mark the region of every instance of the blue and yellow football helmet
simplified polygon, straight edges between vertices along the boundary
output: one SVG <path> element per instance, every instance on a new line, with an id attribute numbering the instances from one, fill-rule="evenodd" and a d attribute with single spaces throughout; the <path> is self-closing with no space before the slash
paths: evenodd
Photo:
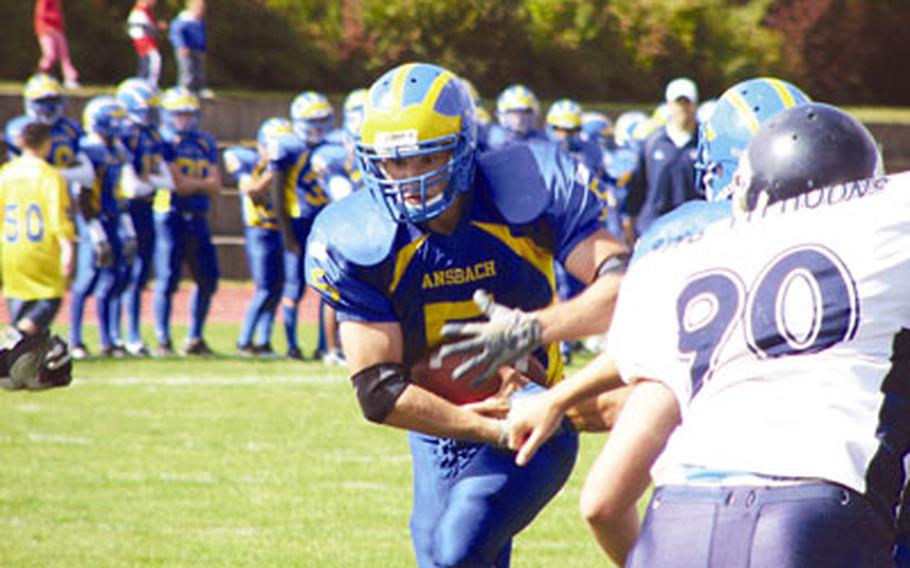
<path id="1" fill-rule="evenodd" d="M 750 140 L 761 124 L 785 109 L 811 102 L 810 98 L 797 87 L 790 83 L 779 79 L 763 77 L 743 81 L 728 89 L 719 99 L 709 120 L 700 125 L 696 164 L 696 188 L 704 191 L 707 200 L 717 200 L 729 198 L 733 190 L 732 184 L 734 174 Z"/>
<path id="2" fill-rule="evenodd" d="M 621 147 L 632 147 L 638 142 L 634 135 L 640 124 L 648 120 L 647 115 L 640 111 L 628 111 L 619 115 L 616 121 L 614 132 L 614 139 L 617 145 Z"/>
<path id="3" fill-rule="evenodd" d="M 580 130 L 582 123 L 582 108 L 576 101 L 566 98 L 555 101 L 549 108 L 546 117 L 546 122 L 548 129 Z"/>
<path id="4" fill-rule="evenodd" d="M 33 76 L 26 82 L 23 92 L 24 107 L 26 114 L 37 121 L 45 124 L 52 125 L 63 116 L 65 102 L 62 85 L 55 78 L 48 74 L 40 73 Z"/>
<path id="5" fill-rule="evenodd" d="M 309 146 L 315 146 L 322 142 L 326 135 L 335 127 L 334 111 L 327 98 L 321 93 L 314 91 L 305 91 L 297 96 L 292 102 L 290 113 L 291 120 L 294 131 L 301 140 Z"/>
<path id="6" fill-rule="evenodd" d="M 83 111 L 83 127 L 86 132 L 97 134 L 105 138 L 110 138 L 120 133 L 123 122 L 126 118 L 126 113 L 123 107 L 117 99 L 111 96 L 104 95 L 92 98 L 86 105 Z"/>
<path id="7" fill-rule="evenodd" d="M 182 134 L 195 131 L 199 126 L 201 115 L 200 101 L 197 95 L 185 87 L 174 87 L 164 92 L 161 101 L 164 121 L 177 132 Z"/>
<path id="8" fill-rule="evenodd" d="M 533 129 L 540 111 L 539 101 L 534 93 L 527 86 L 520 84 L 514 84 L 504 89 L 497 99 L 497 120 L 503 128 L 523 135 Z"/>
<path id="9" fill-rule="evenodd" d="M 274 147 L 282 137 L 294 137 L 294 132 L 291 123 L 287 118 L 281 117 L 274 117 L 264 120 L 257 131 L 257 144 L 259 153 L 262 158 L 275 159 L 278 157 L 278 152 Z"/>
<path id="10" fill-rule="evenodd" d="M 363 121 L 364 109 L 366 102 L 368 90 L 364 88 L 360 88 L 352 91 L 346 96 L 343 106 L 343 128 L 345 132 L 351 139 L 356 140 L 360 138 L 360 129 Z"/>
<path id="11" fill-rule="evenodd" d="M 119 84 L 116 94 L 118 100 L 124 108 L 130 121 L 137 125 L 148 126 L 156 126 L 158 119 L 158 108 L 160 104 L 160 94 L 157 88 L 146 80 L 139 78 L 129 78 Z"/>
<path id="12" fill-rule="evenodd" d="M 366 186 L 385 204 L 392 218 L 399 222 L 425 222 L 441 214 L 464 192 L 470 188 L 473 175 L 477 140 L 474 102 L 461 80 L 451 72 L 435 65 L 423 63 L 408 63 L 390 70 L 377 80 L 369 90 L 360 140 L 355 147 Z M 388 179 L 381 168 L 384 160 L 418 157 L 443 152 L 451 153 L 443 166 L 418 176 L 405 179 Z M 444 190 L 429 198 L 429 191 L 444 183 Z M 405 195 L 419 194 L 419 204 L 405 199 Z"/>
<path id="13" fill-rule="evenodd" d="M 602 146 L 610 142 L 613 136 L 614 128 L 613 123 L 607 115 L 603 113 L 594 111 L 591 111 L 582 113 L 581 120 L 581 139 L 596 143 Z"/>

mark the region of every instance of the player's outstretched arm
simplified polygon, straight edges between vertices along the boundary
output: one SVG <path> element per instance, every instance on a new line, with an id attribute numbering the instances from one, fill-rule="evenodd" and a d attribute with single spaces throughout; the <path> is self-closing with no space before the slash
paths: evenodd
<path id="1" fill-rule="evenodd" d="M 442 348 L 442 356 L 472 352 L 477 353 L 456 369 L 452 376 L 457 380 L 476 369 L 481 369 L 474 382 L 482 382 L 492 376 L 500 366 L 512 363 L 531 352 L 540 345 L 556 341 L 576 339 L 604 332 L 608 328 L 628 256 L 625 246 L 601 229 L 577 244 L 566 260 L 566 269 L 582 281 L 591 283 L 583 292 L 571 300 L 554 304 L 536 312 L 530 313 L 498 304 L 491 295 L 482 290 L 475 291 L 474 300 L 487 318 L 487 322 L 449 323 L 442 328 L 443 335 L 459 340 Z"/>
<path id="2" fill-rule="evenodd" d="M 675 395 L 662 383 L 645 379 L 635 383 L 606 444 L 587 476 L 581 496 L 580 509 L 599 545 L 615 563 L 622 566 L 638 535 L 638 523 L 636 503 L 650 483 L 650 469 L 681 419 Z"/>
<path id="3" fill-rule="evenodd" d="M 570 300 L 552 305 L 538 312 L 538 318 L 543 328 L 543 342 L 548 342 L 577 339 L 605 332 L 609 327 L 621 281 L 629 259 L 628 248 L 604 230 L 599 230 L 577 244 L 567 258 L 565 264 L 566 270 L 581 281 L 588 283 L 588 287 Z"/>
<path id="4" fill-rule="evenodd" d="M 601 416 L 614 414 L 623 403 L 625 391 L 610 399 L 610 408 L 602 408 L 596 405 L 594 411 L 582 410 L 569 413 L 571 408 L 587 400 L 596 400 L 598 395 L 624 387 L 619 373 L 610 355 L 602 353 L 574 375 L 567 378 L 541 394 L 515 399 L 508 416 L 509 432 L 509 448 L 517 450 L 516 463 L 523 466 L 531 459 L 541 445 L 551 436 L 568 412 L 577 428 L 584 429 L 586 423 L 594 423 L 595 419 L 584 417 L 584 413 L 591 412 L 599 418 L 598 423 L 604 422 Z M 612 425 L 608 419 L 605 429 Z"/>
<path id="5" fill-rule="evenodd" d="M 484 416 L 454 404 L 411 382 L 407 371 L 403 366 L 403 340 L 399 323 L 369 323 L 345 321 L 339 326 L 347 360 L 352 370 L 352 380 L 363 414 L 368 420 L 386 425 L 433 435 L 500 445 L 505 445 L 505 422 Z"/>

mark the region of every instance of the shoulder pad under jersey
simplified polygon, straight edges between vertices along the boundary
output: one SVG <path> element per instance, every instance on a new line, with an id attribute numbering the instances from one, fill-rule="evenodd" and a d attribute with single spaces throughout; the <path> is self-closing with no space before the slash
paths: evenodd
<path id="1" fill-rule="evenodd" d="M 217 152 L 218 145 L 214 136 L 207 132 L 203 131 L 196 131 L 194 134 L 196 140 L 203 148 L 206 153 Z"/>
<path id="2" fill-rule="evenodd" d="M 103 141 L 95 136 L 85 135 L 80 140 L 80 151 L 84 153 L 87 156 L 94 166 L 105 163 L 107 161 L 108 151 Z"/>
<path id="3" fill-rule="evenodd" d="M 618 149 L 612 153 L 611 158 L 607 166 L 607 174 L 616 181 L 617 185 L 623 186 L 629 181 L 636 167 L 638 158 L 638 153 L 633 149 L 624 147 Z"/>
<path id="4" fill-rule="evenodd" d="M 313 154 L 311 160 L 313 170 L 322 175 L 332 171 L 340 173 L 344 171 L 344 166 L 348 156 L 347 151 L 344 147 L 338 144 L 326 142 L 313 149 Z"/>
<path id="5" fill-rule="evenodd" d="M 176 133 L 174 129 L 168 124 L 163 124 L 158 127 L 159 134 L 163 142 L 170 144 L 174 144 L 176 141 Z"/>
<path id="6" fill-rule="evenodd" d="M 5 130 L 5 143 L 9 151 L 16 155 L 21 153 L 18 140 L 25 126 L 34 120 L 27 115 L 20 115 L 7 122 Z"/>
<path id="7" fill-rule="evenodd" d="M 335 128 L 325 135 L 324 141 L 331 144 L 343 145 L 345 133 L 343 129 L 339 128 Z"/>
<path id="8" fill-rule="evenodd" d="M 483 142 L 486 149 L 492 151 L 507 145 L 511 142 L 511 137 L 509 131 L 497 124 L 492 124 L 487 130 Z"/>
<path id="9" fill-rule="evenodd" d="M 320 247 L 324 250 L 337 252 L 348 261 L 361 266 L 372 266 L 378 264 L 388 256 L 392 248 L 397 230 L 399 226 L 377 202 L 370 191 L 366 190 L 353 193 L 346 198 L 329 204 L 317 216 L 312 230 L 308 246 Z"/>
<path id="10" fill-rule="evenodd" d="M 641 258 L 653 251 L 674 243 L 686 240 L 698 234 L 707 226 L 720 220 L 729 219 L 732 215 L 732 202 L 728 200 L 714 201 L 695 200 L 686 202 L 675 209 L 663 215 L 653 222 L 642 236 L 636 242 L 632 258 L 632 262 Z"/>
<path id="11" fill-rule="evenodd" d="M 268 157 L 269 162 L 279 167 L 290 167 L 304 151 L 306 147 L 302 141 L 294 134 L 283 134 L 270 138 L 265 149 Z"/>
<path id="12" fill-rule="evenodd" d="M 233 146 L 224 150 L 223 155 L 223 160 L 226 172 L 238 181 L 240 176 L 244 174 L 249 174 L 253 172 L 259 161 L 259 156 L 257 151 L 251 148 L 242 146 Z"/>
<path id="13" fill-rule="evenodd" d="M 84 134 L 79 124 L 75 121 L 67 117 L 61 117 L 56 123 L 54 128 L 64 133 L 75 140 L 79 138 Z"/>
<path id="14" fill-rule="evenodd" d="M 538 218 L 547 208 L 552 200 L 554 185 L 559 182 L 560 173 L 557 166 L 557 145 L 547 142 L 530 142 L 509 145 L 497 150 L 481 154 L 477 158 L 477 183 L 485 188 L 497 209 L 507 221 L 513 224 L 524 224 Z"/>

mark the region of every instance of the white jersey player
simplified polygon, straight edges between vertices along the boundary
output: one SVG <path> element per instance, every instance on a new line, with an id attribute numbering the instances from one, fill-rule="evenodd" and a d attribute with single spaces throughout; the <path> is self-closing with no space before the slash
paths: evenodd
<path id="1" fill-rule="evenodd" d="M 897 376 L 898 359 L 910 322 L 910 174 L 870 179 L 879 160 L 873 139 L 859 123 L 834 107 L 808 103 L 782 112 L 761 126 L 750 143 L 742 175 L 749 180 L 739 200 L 749 214 L 709 225 L 698 237 L 653 251 L 631 266 L 625 278 L 607 344 L 625 380 L 636 384 L 595 468 L 607 468 L 617 479 L 634 478 L 651 465 L 672 433 L 669 443 L 652 471 L 656 488 L 639 538 L 625 566 L 723 567 L 754 566 L 891 566 L 893 496 L 888 486 L 901 462 L 890 458 L 885 442 L 904 426 L 908 416 L 885 413 L 884 383 L 910 379 Z"/>

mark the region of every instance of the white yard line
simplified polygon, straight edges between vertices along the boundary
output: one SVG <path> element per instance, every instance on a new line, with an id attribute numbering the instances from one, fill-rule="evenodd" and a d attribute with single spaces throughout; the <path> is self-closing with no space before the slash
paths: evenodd
<path id="1" fill-rule="evenodd" d="M 126 376 L 104 377 L 75 377 L 72 386 L 83 388 L 97 386 L 208 386 L 216 387 L 296 384 L 305 385 L 320 385 L 338 383 L 347 379 L 336 375 L 324 374 L 320 375 L 302 374 L 295 376 L 263 376 L 221 377 L 201 375 L 177 375 L 150 377 L 134 377 Z"/>

